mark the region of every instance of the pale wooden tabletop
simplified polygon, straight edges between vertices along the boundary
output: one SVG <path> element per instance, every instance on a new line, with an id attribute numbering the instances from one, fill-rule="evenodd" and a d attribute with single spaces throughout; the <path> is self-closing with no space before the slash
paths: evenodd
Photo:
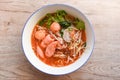
<path id="1" fill-rule="evenodd" d="M 120 80 L 120 0 L 0 0 L 0 80 Z M 95 39 L 95 47 L 93 53 L 91 57 L 85 65 L 80 69 L 70 74 L 59 76 L 54 76 L 43 73 L 39 71 L 30 64 L 26 58 L 22 50 L 21 45 L 21 35 L 24 24 L 27 19 L 34 11 L 43 6 L 48 4 L 52 4 L 55 3 L 63 3 L 71 5 L 76 8 L 80 10 L 88 17 L 92 24 L 94 29 L 96 41 Z"/>

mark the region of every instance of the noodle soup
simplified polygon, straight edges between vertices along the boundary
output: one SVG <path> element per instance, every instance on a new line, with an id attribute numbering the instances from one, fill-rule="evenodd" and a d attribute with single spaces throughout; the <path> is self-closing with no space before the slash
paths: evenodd
<path id="1" fill-rule="evenodd" d="M 83 54 L 86 47 L 86 40 L 85 23 L 80 19 L 78 19 L 78 18 L 71 15 L 64 10 L 56 10 L 56 12 L 52 13 L 48 13 L 41 19 L 38 22 L 34 27 L 33 31 L 32 32 L 31 40 L 32 48 L 34 51 L 34 52 L 39 59 L 45 63 L 51 66 L 59 67 L 66 66 L 73 63 L 79 58 L 80 58 L 82 54 Z"/>

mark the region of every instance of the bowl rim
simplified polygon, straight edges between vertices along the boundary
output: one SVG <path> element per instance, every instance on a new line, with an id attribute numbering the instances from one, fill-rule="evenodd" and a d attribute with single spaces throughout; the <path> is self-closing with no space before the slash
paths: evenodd
<path id="1" fill-rule="evenodd" d="M 95 44 L 95 36 L 93 27 L 89 19 L 88 20 L 88 16 L 87 18 L 86 15 L 81 12 L 82 11 L 70 5 L 66 4 L 48 4 L 46 5 L 45 5 L 40 8 L 39 8 L 32 13 L 27 19 L 24 25 L 22 30 L 21 39 L 22 51 L 23 51 L 25 56 L 30 63 L 31 64 L 38 70 L 47 74 L 54 75 L 63 75 L 68 74 L 74 72 L 79 69 L 87 63 L 87 62 L 90 58 L 93 52 L 93 51 Z M 63 6 L 67 7 L 72 8 L 76 11 L 80 13 L 87 21 L 89 25 L 89 26 L 91 29 L 92 34 L 93 38 L 93 42 L 92 40 L 93 44 L 92 49 L 90 53 L 88 54 L 90 54 L 84 63 L 80 66 L 78 67 L 80 68 L 76 68 L 75 70 L 72 70 L 68 72 L 56 74 L 54 73 L 49 73 L 39 69 L 29 60 L 24 49 L 23 42 L 23 35 L 26 25 L 31 18 L 33 15 L 34 17 L 34 14 L 40 11 L 40 10 L 50 6 L 57 6 L 55 5 Z"/>

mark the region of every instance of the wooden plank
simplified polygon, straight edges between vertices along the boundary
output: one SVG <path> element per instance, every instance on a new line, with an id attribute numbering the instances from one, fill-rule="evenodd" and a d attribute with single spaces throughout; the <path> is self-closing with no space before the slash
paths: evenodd
<path id="1" fill-rule="evenodd" d="M 53 0 L 26 0 L 22 1 L 18 0 L 0 0 L 0 80 L 51 80 L 120 80 L 120 29 L 120 0 L 72 0 L 66 1 L 68 0 Z M 76 8 L 80 10 L 88 17 L 92 24 L 95 32 L 95 36 L 96 38 L 95 43 L 95 47 L 92 55 L 88 62 L 80 69 L 70 74 L 58 76 L 55 76 L 49 75 L 39 71 L 32 66 L 26 58 L 22 49 L 21 42 L 21 35 L 23 27 L 27 19 L 32 13 L 33 12 L 44 5 L 50 4 L 54 4 L 52 3 L 62 3 L 71 5 Z"/>

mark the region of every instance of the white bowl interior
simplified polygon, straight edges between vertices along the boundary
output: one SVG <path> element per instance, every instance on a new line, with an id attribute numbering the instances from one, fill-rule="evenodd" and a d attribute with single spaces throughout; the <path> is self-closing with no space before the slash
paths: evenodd
<path id="1" fill-rule="evenodd" d="M 81 67 L 88 59 L 90 56 L 92 52 L 94 45 L 94 35 L 90 22 L 88 20 L 81 12 L 74 8 L 70 6 L 62 4 L 56 4 L 52 5 L 48 5 L 41 8 L 32 14 L 28 20 L 27 21 L 24 28 L 22 35 L 22 44 L 24 51 L 25 54 L 27 58 L 33 66 L 37 68 L 39 70 L 46 73 L 56 75 L 60 75 L 69 73 L 74 71 Z M 32 51 L 31 41 L 31 37 L 32 31 L 35 25 L 38 21 L 40 19 L 45 16 L 46 13 L 51 13 L 52 11 L 52 13 L 56 11 L 57 10 L 61 10 L 61 9 L 66 11 L 68 13 L 83 20 L 85 22 L 86 30 L 87 44 L 86 49 L 82 56 L 76 61 L 74 63 L 64 67 L 53 67 L 48 65 L 44 63 L 39 59 L 36 56 L 33 50 Z"/>

